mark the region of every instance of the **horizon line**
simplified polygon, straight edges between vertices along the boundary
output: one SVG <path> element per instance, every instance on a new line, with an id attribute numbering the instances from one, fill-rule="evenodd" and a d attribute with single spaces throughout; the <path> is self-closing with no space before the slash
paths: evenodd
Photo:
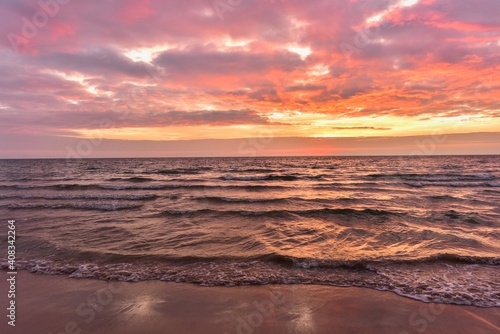
<path id="1" fill-rule="evenodd" d="M 281 155 L 271 156 L 212 156 L 154 156 L 142 157 L 132 156 L 110 157 L 90 157 L 68 158 L 39 157 L 37 158 L 0 158 L 0 160 L 90 160 L 113 159 L 213 159 L 236 158 L 248 159 L 265 158 L 316 158 L 321 157 L 325 158 L 346 157 L 354 158 L 359 157 L 365 158 L 372 157 L 376 158 L 377 157 L 446 157 L 469 156 L 500 156 L 500 152 L 496 154 L 423 154 L 417 155 L 413 154 L 401 155 L 287 155 L 279 156 Z"/>

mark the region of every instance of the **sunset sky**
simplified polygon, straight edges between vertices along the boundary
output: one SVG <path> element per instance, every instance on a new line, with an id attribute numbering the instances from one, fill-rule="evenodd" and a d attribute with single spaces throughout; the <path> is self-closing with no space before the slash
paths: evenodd
<path id="1" fill-rule="evenodd" d="M 496 0 L 342 0 L 114 0 L 92 1 L 68 0 L 1 0 L 0 5 L 0 157 L 60 157 L 145 156 L 222 155 L 250 155 L 381 154 L 414 154 L 416 149 L 424 154 L 500 153 L 500 18 L 500 1 Z M 448 137 L 436 135 L 459 134 Z"/>

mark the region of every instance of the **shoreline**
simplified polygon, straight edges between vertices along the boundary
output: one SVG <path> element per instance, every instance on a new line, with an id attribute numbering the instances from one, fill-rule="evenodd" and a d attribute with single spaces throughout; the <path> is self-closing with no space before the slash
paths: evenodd
<path id="1" fill-rule="evenodd" d="M 6 309 L 7 305 L 7 272 L 2 270 L 0 292 L 2 301 L 0 306 L 4 313 L 0 327 L 0 332 L 8 334 L 13 333 L 33 334 L 134 333 L 148 334 L 165 333 L 246 333 L 395 333 L 399 334 L 420 333 L 498 333 L 500 329 L 500 308 L 485 308 L 459 305 L 426 303 L 397 295 L 392 292 L 375 290 L 367 288 L 314 285 L 273 285 L 222 287 L 204 287 L 192 284 L 156 281 L 126 282 L 68 278 L 64 276 L 35 275 L 23 270 L 17 273 L 16 314 L 16 327 L 7 325 Z"/>

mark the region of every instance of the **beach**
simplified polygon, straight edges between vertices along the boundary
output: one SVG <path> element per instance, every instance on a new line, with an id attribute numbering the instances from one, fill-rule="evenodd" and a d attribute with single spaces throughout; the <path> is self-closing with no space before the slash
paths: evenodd
<path id="1" fill-rule="evenodd" d="M 155 281 L 143 281 L 137 283 L 68 278 L 64 276 L 35 275 L 21 270 L 17 276 L 17 316 L 15 328 L 7 325 L 5 318 L 0 325 L 0 331 L 7 334 L 14 333 L 32 334 L 89 333 L 153 334 L 162 333 L 378 333 L 498 333 L 500 329 L 499 308 L 491 308 L 425 303 L 398 296 L 393 293 L 363 288 L 308 285 L 275 285 L 220 287 L 206 287 L 190 284 Z M 6 279 L 1 279 L 1 291 L 7 291 Z M 2 309 L 5 310 L 5 298 L 2 298 Z M 2 277 L 7 275 L 3 270 Z"/>

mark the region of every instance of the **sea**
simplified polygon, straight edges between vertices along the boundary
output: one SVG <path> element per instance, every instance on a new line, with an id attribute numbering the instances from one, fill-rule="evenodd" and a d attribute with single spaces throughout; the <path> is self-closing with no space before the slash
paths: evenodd
<path id="1" fill-rule="evenodd" d="M 16 220 L 16 268 L 38 274 L 105 280 L 136 281 L 154 280 L 196 284 L 206 286 L 228 286 L 282 284 L 305 284 L 368 288 L 387 291 L 426 302 L 494 307 L 500 307 L 500 156 L 403 156 L 397 157 L 295 157 L 79 159 L 0 160 L 0 267 L 8 271 L 7 244 L 7 220 Z"/>

